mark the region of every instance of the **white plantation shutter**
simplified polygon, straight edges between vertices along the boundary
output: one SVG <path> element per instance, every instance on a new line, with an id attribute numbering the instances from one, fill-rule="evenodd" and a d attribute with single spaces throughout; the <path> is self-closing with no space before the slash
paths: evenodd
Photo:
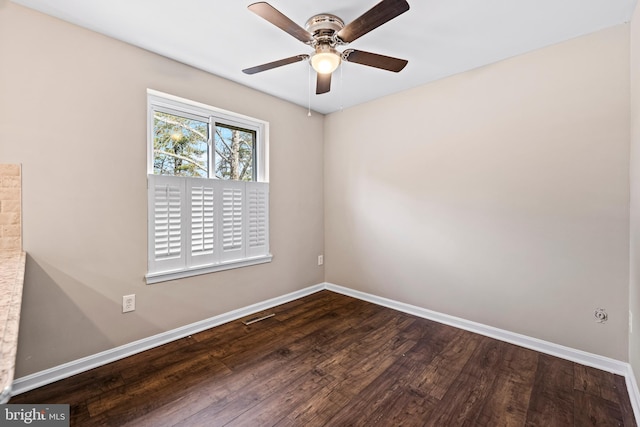
<path id="1" fill-rule="evenodd" d="M 223 181 L 219 181 L 221 188 L 221 229 L 220 233 L 221 241 L 221 247 L 220 258 L 221 262 L 244 258 L 245 254 L 246 214 L 246 183 L 241 181 Z"/>
<path id="2" fill-rule="evenodd" d="M 216 224 L 215 199 L 216 192 L 215 185 L 215 181 L 207 179 L 195 178 L 189 178 L 187 181 L 187 193 L 190 198 L 190 213 L 189 240 L 187 258 L 188 267 L 193 267 L 215 263 Z"/>
<path id="3" fill-rule="evenodd" d="M 247 190 L 248 204 L 247 208 L 248 220 L 248 235 L 247 250 L 246 257 L 265 255 L 269 253 L 268 219 L 269 207 L 268 203 L 269 199 L 269 185 L 266 183 L 252 182 L 247 184 Z"/>
<path id="4" fill-rule="evenodd" d="M 157 277 L 177 278 L 192 275 L 191 270 L 203 273 L 270 261 L 269 244 L 269 183 L 249 182 L 167 176 L 149 175 L 149 271 L 147 275 L 147 283 L 155 283 Z"/>
<path id="5" fill-rule="evenodd" d="M 149 180 L 149 204 L 154 207 L 149 210 L 149 271 L 168 271 L 183 268 L 185 263 L 184 234 L 182 228 L 182 218 L 184 207 L 184 182 L 173 177 L 159 176 L 152 176 Z"/>

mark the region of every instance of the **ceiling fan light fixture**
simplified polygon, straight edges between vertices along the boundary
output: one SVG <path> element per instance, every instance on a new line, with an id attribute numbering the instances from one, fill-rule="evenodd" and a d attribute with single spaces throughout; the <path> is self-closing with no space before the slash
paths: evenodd
<path id="1" fill-rule="evenodd" d="M 265 1 L 260 1 L 249 5 L 248 9 L 285 32 L 314 49 L 312 54 L 301 54 L 249 68 L 242 70 L 245 74 L 253 74 L 269 70 L 300 61 L 309 60 L 310 66 L 317 72 L 316 81 L 316 94 L 321 95 L 330 91 L 333 72 L 340 66 L 342 61 L 346 62 L 355 63 L 388 71 L 399 72 L 407 65 L 408 61 L 383 55 L 352 49 L 340 51 L 336 50 L 336 46 L 343 46 L 348 44 L 409 10 L 409 5 L 406 0 L 381 0 L 379 3 L 345 26 L 344 21 L 335 15 L 325 13 L 312 16 L 303 28 Z"/>
<path id="2" fill-rule="evenodd" d="M 311 65 L 315 71 L 321 74 L 329 74 L 334 72 L 339 66 L 341 62 L 341 55 L 337 50 L 328 45 L 321 45 L 316 48 L 316 51 L 311 58 Z"/>

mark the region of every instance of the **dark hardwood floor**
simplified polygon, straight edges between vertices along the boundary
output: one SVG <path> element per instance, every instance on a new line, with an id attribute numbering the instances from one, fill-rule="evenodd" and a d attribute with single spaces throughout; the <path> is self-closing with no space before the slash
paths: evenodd
<path id="1" fill-rule="evenodd" d="M 372 426 L 636 426 L 623 377 L 550 356 L 327 291 L 323 291 L 269 310 L 277 315 L 249 326 L 235 321 L 14 397 L 9 403 L 66 403 L 71 405 L 72 425 L 79 426 Z"/>

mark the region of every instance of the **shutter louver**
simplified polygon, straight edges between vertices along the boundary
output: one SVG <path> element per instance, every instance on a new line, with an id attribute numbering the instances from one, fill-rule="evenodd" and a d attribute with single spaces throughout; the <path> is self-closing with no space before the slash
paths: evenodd
<path id="1" fill-rule="evenodd" d="M 222 199 L 221 238 L 222 242 L 221 253 L 221 261 L 226 261 L 243 258 L 245 256 L 244 249 L 244 240 L 245 228 L 243 215 L 245 200 L 245 183 L 237 181 L 223 181 L 221 191 Z"/>
<path id="2" fill-rule="evenodd" d="M 268 184 L 264 183 L 251 182 L 247 183 L 248 203 L 248 235 L 247 256 L 250 257 L 268 254 L 269 250 L 268 241 L 268 202 L 269 198 L 268 189 Z"/>
<path id="3" fill-rule="evenodd" d="M 155 256 L 158 260 L 177 257 L 181 256 L 181 192 L 179 187 L 167 185 L 162 186 L 156 186 L 155 191 Z"/>
<path id="4" fill-rule="evenodd" d="M 150 249 L 150 269 L 154 271 L 160 269 L 172 269 L 179 268 L 184 265 L 184 236 L 182 230 L 183 198 L 184 190 L 184 180 L 166 179 L 170 177 L 150 176 L 149 180 L 150 190 L 150 204 L 154 207 L 150 213 L 152 223 Z"/>
<path id="5" fill-rule="evenodd" d="M 215 262 L 214 258 L 216 230 L 215 229 L 215 192 L 214 181 L 197 178 L 192 178 L 188 180 L 187 186 L 190 199 L 190 251 L 188 255 L 189 263 L 190 267 L 206 264 L 211 264 Z"/>

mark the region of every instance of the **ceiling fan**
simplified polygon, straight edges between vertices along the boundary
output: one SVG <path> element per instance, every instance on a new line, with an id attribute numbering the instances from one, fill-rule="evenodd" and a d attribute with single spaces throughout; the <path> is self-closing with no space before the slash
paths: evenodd
<path id="1" fill-rule="evenodd" d="M 347 49 L 340 53 L 335 47 L 347 45 L 360 37 L 409 10 L 409 5 L 406 0 L 382 0 L 381 2 L 347 25 L 337 16 L 330 14 L 321 14 L 311 17 L 306 23 L 304 29 L 266 2 L 259 2 L 249 5 L 248 9 L 314 49 L 313 54 L 302 54 L 241 70 L 247 74 L 253 74 L 290 64 L 310 59 L 311 66 L 317 71 L 316 95 L 330 92 L 332 74 L 339 66 L 342 61 L 356 63 L 394 72 L 400 72 L 409 61 L 383 55 L 352 49 Z"/>

